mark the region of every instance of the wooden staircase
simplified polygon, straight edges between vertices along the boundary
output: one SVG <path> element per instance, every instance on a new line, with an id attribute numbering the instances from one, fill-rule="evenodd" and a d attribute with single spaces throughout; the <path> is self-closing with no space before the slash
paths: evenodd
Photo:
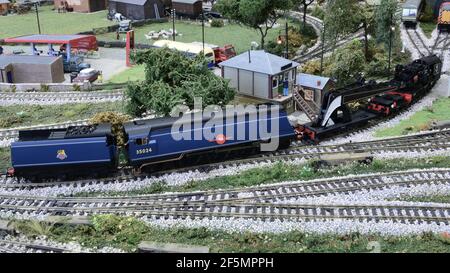
<path id="1" fill-rule="evenodd" d="M 296 106 L 296 109 L 303 111 L 311 121 L 315 121 L 318 117 L 319 107 L 313 102 L 312 101 L 312 105 L 305 100 L 301 95 L 299 92 L 299 89 L 295 88 L 293 92 L 293 98 L 295 102 Z"/>

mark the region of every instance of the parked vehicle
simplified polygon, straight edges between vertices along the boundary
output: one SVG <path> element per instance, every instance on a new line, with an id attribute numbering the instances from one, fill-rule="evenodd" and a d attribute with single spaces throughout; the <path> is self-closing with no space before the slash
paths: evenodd
<path id="1" fill-rule="evenodd" d="M 402 6 L 402 17 L 401 19 L 405 27 L 409 27 L 416 28 L 417 22 L 424 6 L 424 1 L 422 0 L 407 0 Z"/>
<path id="2" fill-rule="evenodd" d="M 131 30 L 132 24 L 131 25 L 131 20 L 122 20 L 124 21 L 120 21 L 119 24 L 118 32 L 121 33 L 125 33 Z"/>
<path id="3" fill-rule="evenodd" d="M 440 7 L 438 19 L 438 27 L 437 27 L 439 32 L 444 31 L 450 31 L 450 2 L 444 2 Z"/>
<path id="4" fill-rule="evenodd" d="M 223 17 L 221 13 L 217 12 L 209 11 L 210 12 L 205 12 L 205 17 L 211 19 L 222 19 Z"/>
<path id="5" fill-rule="evenodd" d="M 67 58 L 63 57 L 63 61 L 64 71 L 65 73 L 78 72 L 83 71 L 81 70 L 89 68 L 91 67 L 90 64 L 84 63 L 82 58 L 78 57 L 75 56 L 70 59 L 70 61 L 67 61 Z"/>
<path id="6" fill-rule="evenodd" d="M 81 51 L 79 50 L 88 51 L 98 51 L 98 45 L 97 40 L 95 35 L 86 35 L 80 39 L 74 40 L 71 44 L 71 50 L 74 51 Z M 62 51 L 66 51 L 66 45 L 61 45 L 60 50 Z"/>
<path id="7" fill-rule="evenodd" d="M 203 50 L 203 46 L 195 43 L 185 43 L 167 40 L 159 40 L 152 45 L 159 48 L 167 47 L 171 49 L 179 51 L 183 53 L 189 57 L 195 57 L 203 52 L 204 55 L 208 62 L 208 67 L 213 68 L 215 65 L 215 54 L 213 49 L 206 46 Z"/>
<path id="8" fill-rule="evenodd" d="M 100 73 L 99 71 L 91 68 L 89 68 L 81 70 L 77 77 L 72 81 L 75 83 L 81 83 L 86 81 L 93 82 L 97 80 Z"/>
<path id="9" fill-rule="evenodd" d="M 216 65 L 231 58 L 236 56 L 237 54 L 233 45 L 226 45 L 222 47 L 215 45 L 209 44 L 205 44 L 205 47 L 211 48 L 214 52 L 215 63 Z M 203 46 L 204 45 L 200 42 L 193 42 L 191 43 L 199 46 Z"/>

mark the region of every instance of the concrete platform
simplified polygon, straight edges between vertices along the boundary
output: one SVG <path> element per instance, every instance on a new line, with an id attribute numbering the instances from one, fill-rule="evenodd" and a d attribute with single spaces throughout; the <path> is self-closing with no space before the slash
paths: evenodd
<path id="1" fill-rule="evenodd" d="M 77 225 L 92 225 L 92 222 L 90 217 L 86 216 L 49 216 L 47 217 L 41 222 L 45 222 L 53 224 L 58 224 Z"/>

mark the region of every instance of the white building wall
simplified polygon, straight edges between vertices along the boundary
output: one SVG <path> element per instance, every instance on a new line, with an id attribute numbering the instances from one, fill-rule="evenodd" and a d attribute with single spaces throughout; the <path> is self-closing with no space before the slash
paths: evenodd
<path id="1" fill-rule="evenodd" d="M 252 96 L 253 94 L 253 72 L 244 70 L 239 70 L 239 89 L 238 87 L 239 92 L 243 94 Z"/>
<path id="2" fill-rule="evenodd" d="M 262 98 L 269 98 L 269 85 L 268 87 L 269 81 L 269 76 L 265 74 L 258 73 L 254 73 L 254 96 Z"/>
<path id="3" fill-rule="evenodd" d="M 224 78 L 230 80 L 230 86 L 236 89 L 238 89 L 238 70 L 234 68 L 226 67 L 224 67 Z"/>

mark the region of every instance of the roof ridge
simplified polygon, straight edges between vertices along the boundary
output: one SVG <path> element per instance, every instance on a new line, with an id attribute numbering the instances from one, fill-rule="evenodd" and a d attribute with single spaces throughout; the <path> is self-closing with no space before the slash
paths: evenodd
<path id="1" fill-rule="evenodd" d="M 269 59 L 269 54 L 264 50 L 262 50 L 265 55 L 267 59 L 271 74 L 273 75 L 274 73 L 272 68 L 272 64 L 270 58 Z"/>

